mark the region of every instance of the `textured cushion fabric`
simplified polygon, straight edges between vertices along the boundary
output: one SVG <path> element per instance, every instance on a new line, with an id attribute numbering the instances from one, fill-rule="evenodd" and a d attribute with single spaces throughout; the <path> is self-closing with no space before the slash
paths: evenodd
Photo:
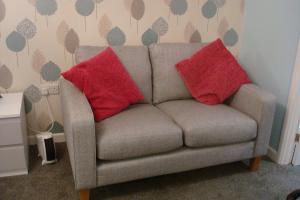
<path id="1" fill-rule="evenodd" d="M 242 113 L 226 105 L 217 105 L 211 106 L 200 103 L 194 100 L 177 100 L 175 101 L 171 101 L 159 104 L 157 107 L 170 116 L 183 130 L 185 145 L 191 147 L 201 147 L 231 144 L 249 141 L 255 138 L 257 134 L 257 124 L 253 119 Z"/>
<path id="2" fill-rule="evenodd" d="M 143 46 L 114 46 L 112 48 L 117 55 L 121 62 L 125 67 L 132 78 L 142 93 L 145 98 L 142 102 L 145 103 L 152 103 L 152 91 L 151 66 L 149 58 L 148 48 Z M 105 49 L 105 47 L 87 46 L 82 46 L 76 49 L 75 56 L 76 63 L 79 63 L 92 57 L 96 55 Z"/>
<path id="3" fill-rule="evenodd" d="M 154 44 L 149 47 L 150 55 L 153 71 L 153 101 L 155 104 L 169 100 L 187 99 L 192 97 L 178 73 L 175 66 L 178 62 L 189 57 L 195 53 L 202 45 L 198 43 L 194 43 L 192 44 Z"/>
<path id="4" fill-rule="evenodd" d="M 177 64 L 176 67 L 184 81 L 192 96 L 202 103 L 212 105 L 221 103 L 237 91 L 242 84 L 250 83 L 248 76 L 239 64 L 231 53 L 227 50 L 222 41 L 219 39 L 215 41 L 204 47 L 196 53 L 190 58 L 182 61 Z"/>
<path id="5" fill-rule="evenodd" d="M 97 158 L 105 160 L 115 160 L 139 157 L 144 156 L 171 151 L 181 147 L 183 143 L 182 138 L 182 130 L 166 115 L 157 108 L 148 104 L 137 104 L 130 107 L 124 111 L 103 121 L 96 124 L 97 146 Z"/>
<path id="6" fill-rule="evenodd" d="M 77 65 L 62 74 L 64 78 L 74 83 L 86 96 L 94 113 L 95 121 L 100 121 L 122 111 L 130 105 L 145 99 L 118 58 L 111 48 L 107 48 L 96 56 Z"/>

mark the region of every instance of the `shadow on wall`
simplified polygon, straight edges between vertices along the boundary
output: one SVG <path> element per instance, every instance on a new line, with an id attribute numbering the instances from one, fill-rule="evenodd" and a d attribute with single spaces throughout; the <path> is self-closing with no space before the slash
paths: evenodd
<path id="1" fill-rule="evenodd" d="M 270 145 L 274 150 L 279 149 L 280 140 L 282 127 L 283 127 L 283 123 L 285 115 L 286 110 L 286 106 L 285 106 L 281 104 L 277 103 L 275 115 L 272 129 L 272 133 L 270 141 Z"/>
<path id="2" fill-rule="evenodd" d="M 243 54 L 241 55 L 240 62 L 241 62 L 248 73 L 250 77 L 253 82 L 259 85 L 263 85 L 266 89 L 271 87 L 276 88 L 280 88 L 280 85 L 276 85 L 277 82 L 275 77 L 273 75 L 274 72 L 270 71 L 269 72 L 267 68 L 260 67 L 263 66 L 268 66 L 269 64 L 266 58 L 261 51 L 261 50 L 254 46 L 256 44 L 251 44 L 253 49 L 256 49 L 251 52 L 252 53 Z M 281 103 L 277 100 L 276 109 L 273 125 L 272 130 L 272 134 L 270 140 L 270 146 L 276 151 L 279 147 L 281 132 L 283 124 L 283 122 L 286 110 L 286 106 Z M 266 73 L 268 75 L 267 82 L 265 77 Z M 244 63 L 253 63 L 250 65 L 248 65 Z"/>

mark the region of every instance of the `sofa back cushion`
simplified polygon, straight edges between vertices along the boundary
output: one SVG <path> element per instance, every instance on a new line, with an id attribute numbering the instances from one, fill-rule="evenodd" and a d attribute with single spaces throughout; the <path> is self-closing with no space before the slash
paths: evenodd
<path id="1" fill-rule="evenodd" d="M 116 46 L 112 48 L 119 58 L 120 60 L 127 70 L 129 74 L 136 84 L 142 93 L 144 97 L 143 103 L 152 103 L 152 90 L 151 69 L 151 65 L 149 59 L 149 55 L 147 47 L 139 46 Z M 105 49 L 107 47 L 85 46 L 81 46 L 76 50 L 75 55 L 75 60 L 77 64 L 94 56 Z"/>
<path id="2" fill-rule="evenodd" d="M 182 60 L 188 58 L 200 49 L 201 45 L 200 43 L 194 43 L 188 44 L 179 43 L 175 44 L 154 44 L 149 47 L 151 61 L 152 65 L 153 72 L 153 103 L 157 104 L 166 101 L 171 100 L 188 99 L 192 97 L 179 74 L 176 69 L 175 65 Z"/>

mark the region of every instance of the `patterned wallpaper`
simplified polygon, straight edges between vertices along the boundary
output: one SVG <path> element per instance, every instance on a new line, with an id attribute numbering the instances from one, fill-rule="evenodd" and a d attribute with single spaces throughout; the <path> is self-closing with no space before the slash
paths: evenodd
<path id="1" fill-rule="evenodd" d="M 58 80 L 61 72 L 74 65 L 74 51 L 80 45 L 149 45 L 153 43 L 176 42 L 198 42 L 207 43 L 218 37 L 222 38 L 227 47 L 237 56 L 239 52 L 239 37 L 242 27 L 244 0 L 138 0 L 0 0 L 0 92 L 25 91 L 25 102 L 29 126 L 44 130 L 51 126 L 47 111 L 47 105 L 38 88 L 44 83 L 51 83 Z M 49 96 L 50 106 L 53 111 L 55 120 L 52 132 L 58 133 L 63 131 L 59 100 L 59 96 Z"/>

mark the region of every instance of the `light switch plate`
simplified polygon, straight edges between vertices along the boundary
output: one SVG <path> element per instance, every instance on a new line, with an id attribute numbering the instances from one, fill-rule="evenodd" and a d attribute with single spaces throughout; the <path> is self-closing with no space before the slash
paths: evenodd
<path id="1" fill-rule="evenodd" d="M 59 93 L 59 84 L 57 83 L 53 84 L 50 84 L 49 88 L 48 89 L 48 94 L 51 95 L 58 95 Z"/>
<path id="2" fill-rule="evenodd" d="M 49 95 L 58 95 L 59 93 L 59 86 L 58 82 L 53 82 L 55 83 L 48 83 L 42 84 L 40 88 L 42 95 L 46 96 Z"/>
<path id="3" fill-rule="evenodd" d="M 44 84 L 42 84 L 40 88 L 41 93 L 43 96 L 47 96 L 48 94 L 48 85 Z"/>

